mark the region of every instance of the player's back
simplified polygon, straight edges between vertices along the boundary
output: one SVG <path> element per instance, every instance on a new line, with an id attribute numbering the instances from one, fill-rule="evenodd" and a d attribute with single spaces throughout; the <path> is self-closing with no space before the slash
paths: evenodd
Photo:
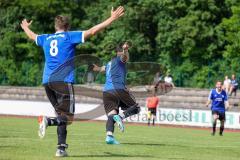
<path id="1" fill-rule="evenodd" d="M 45 64 L 43 78 L 43 83 L 47 83 L 49 80 L 50 75 L 63 64 L 72 59 L 75 55 L 75 48 L 77 44 L 82 43 L 84 42 L 83 33 L 84 32 L 73 31 L 71 32 L 58 32 L 54 34 L 45 34 L 37 36 L 36 41 L 37 45 L 42 47 L 44 51 L 45 59 Z M 68 75 L 66 75 L 66 79 L 64 81 L 68 82 L 73 83 L 74 79 L 73 72 Z M 72 67 L 73 71 L 74 67 Z M 73 60 L 72 63 L 74 62 Z"/>
<path id="2" fill-rule="evenodd" d="M 114 58 L 106 65 L 106 80 L 104 88 L 104 91 L 106 91 L 118 89 L 125 89 L 126 87 L 125 81 L 126 77 L 126 64 L 123 62 L 121 60 L 119 56 L 118 56 Z"/>

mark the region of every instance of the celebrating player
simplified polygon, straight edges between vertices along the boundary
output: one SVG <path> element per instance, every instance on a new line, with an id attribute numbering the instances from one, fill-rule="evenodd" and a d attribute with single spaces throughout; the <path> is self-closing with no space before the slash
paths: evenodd
<path id="1" fill-rule="evenodd" d="M 159 103 L 159 99 L 156 95 L 156 94 L 155 90 L 151 91 L 153 92 L 153 95 L 147 98 L 146 101 L 146 105 L 148 109 L 148 126 L 150 126 L 151 116 L 153 120 L 152 124 L 155 125 L 155 121 L 156 117 L 157 107 Z"/>
<path id="2" fill-rule="evenodd" d="M 41 138 L 44 137 L 46 128 L 49 126 L 57 126 L 58 145 L 56 153 L 56 156 L 59 157 L 67 156 L 66 148 L 69 146 L 66 144 L 67 130 L 67 124 L 71 124 L 73 120 L 75 107 L 74 95 L 73 86 L 74 81 L 73 68 L 71 73 L 65 77 L 65 79 L 59 82 L 57 77 L 55 82 L 54 80 L 49 81 L 50 77 L 59 67 L 70 59 L 74 59 L 76 45 L 83 43 L 87 39 L 92 36 L 93 36 L 108 26 L 114 21 L 121 17 L 124 13 L 124 8 L 121 6 L 114 10 L 112 9 L 110 17 L 103 22 L 87 30 L 83 31 L 69 31 L 70 27 L 69 21 L 68 17 L 59 15 L 55 19 L 55 27 L 56 33 L 50 34 L 46 34 L 38 35 L 32 31 L 29 27 L 33 21 L 28 22 L 25 18 L 20 25 L 30 39 L 36 42 L 37 45 L 43 48 L 45 57 L 45 64 L 43 76 L 43 83 L 48 97 L 58 116 L 54 118 L 50 118 L 43 116 L 39 116 L 39 135 Z"/>
<path id="3" fill-rule="evenodd" d="M 219 133 L 221 137 L 223 135 L 225 119 L 225 110 L 228 109 L 229 107 L 228 97 L 225 91 L 225 90 L 222 89 L 222 83 L 221 81 L 217 81 L 216 84 L 216 89 L 212 89 L 209 95 L 208 102 L 207 100 L 206 107 L 208 107 L 211 102 L 211 107 L 213 118 L 213 123 L 212 130 L 213 128 L 212 134 L 214 137 L 216 130 L 217 119 L 219 119 L 221 123 L 220 127 L 220 131 Z M 226 109 L 225 108 L 226 106 Z"/>
<path id="4" fill-rule="evenodd" d="M 94 66 L 93 70 L 96 71 L 106 72 L 106 80 L 103 92 L 103 98 L 104 106 L 108 119 L 106 123 L 106 143 L 109 144 L 119 144 L 119 142 L 115 139 L 113 135 L 114 131 L 114 127 L 115 121 L 122 132 L 124 131 L 124 126 L 122 120 L 126 118 L 135 114 L 137 114 L 140 112 L 140 108 L 134 99 L 134 97 L 130 95 L 130 94 L 126 88 L 125 82 L 126 78 L 127 71 L 126 70 L 126 64 L 129 59 L 128 49 L 129 47 L 128 43 L 124 43 L 124 44 L 117 47 L 116 50 L 116 55 L 112 60 L 108 62 L 106 66 L 99 67 L 95 65 Z M 122 107 L 121 108 L 124 112 L 119 114 L 119 107 Z"/>

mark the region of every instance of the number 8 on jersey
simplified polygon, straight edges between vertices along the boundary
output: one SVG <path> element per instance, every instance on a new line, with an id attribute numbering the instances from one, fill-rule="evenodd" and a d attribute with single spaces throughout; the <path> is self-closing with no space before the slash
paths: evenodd
<path id="1" fill-rule="evenodd" d="M 52 40 L 50 43 L 50 52 L 51 56 L 56 56 L 58 54 L 57 41 L 58 40 Z"/>

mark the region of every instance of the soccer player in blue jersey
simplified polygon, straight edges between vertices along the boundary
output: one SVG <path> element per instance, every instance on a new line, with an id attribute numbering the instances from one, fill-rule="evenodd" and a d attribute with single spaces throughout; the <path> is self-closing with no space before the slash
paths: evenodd
<path id="1" fill-rule="evenodd" d="M 238 87 L 238 83 L 236 79 L 236 77 L 234 74 L 232 75 L 231 84 L 229 96 L 233 95 L 232 94 L 233 92 L 235 97 L 236 96 Z"/>
<path id="2" fill-rule="evenodd" d="M 127 71 L 126 66 L 126 64 L 129 58 L 128 50 L 129 46 L 128 43 L 125 43 L 122 45 L 117 46 L 116 51 L 116 56 L 112 58 L 112 60 L 108 62 L 106 66 L 99 67 L 95 65 L 94 66 L 93 70 L 96 71 L 105 72 L 106 76 L 106 80 L 103 91 L 103 98 L 104 106 L 108 119 L 106 123 L 106 140 L 105 140 L 107 144 L 119 144 L 119 142 L 115 139 L 113 135 L 114 131 L 114 127 L 115 121 L 122 132 L 124 131 L 123 119 L 124 119 L 135 114 L 138 114 L 140 112 L 140 108 L 138 104 L 136 102 L 134 98 L 129 92 L 126 87 L 126 83 L 125 83 Z M 119 114 L 119 107 L 122 107 L 121 108 L 124 112 Z"/>
<path id="3" fill-rule="evenodd" d="M 45 65 L 43 75 L 43 80 L 42 82 L 45 88 L 48 97 L 50 101 L 56 112 L 57 116 L 53 118 L 49 118 L 45 116 L 40 116 L 38 120 L 39 120 L 39 135 L 41 138 L 44 137 L 46 128 L 49 126 L 57 126 L 58 145 L 57 149 L 56 156 L 59 157 L 67 156 L 66 148 L 69 146 L 66 144 L 67 130 L 67 124 L 71 124 L 73 120 L 75 107 L 74 94 L 73 85 L 74 81 L 74 77 L 73 73 L 74 67 L 71 68 L 72 72 L 71 72 L 60 81 L 58 78 L 53 78 L 50 82 L 50 77 L 66 62 L 74 58 L 75 53 L 75 49 L 78 44 L 81 44 L 90 37 L 93 36 L 108 26 L 113 22 L 119 18 L 124 14 L 124 8 L 121 6 L 114 10 L 112 9 L 110 17 L 103 22 L 87 30 L 83 31 L 69 31 L 70 25 L 68 17 L 59 15 L 55 19 L 55 28 L 56 32 L 52 34 L 45 34 L 39 35 L 33 32 L 29 27 L 33 21 L 28 22 L 25 18 L 22 22 L 21 26 L 25 33 L 31 40 L 35 41 L 38 46 L 42 47 L 44 52 L 45 58 Z"/>
<path id="4" fill-rule="evenodd" d="M 228 97 L 226 92 L 222 88 L 222 83 L 221 81 L 217 81 L 216 84 L 216 88 L 211 90 L 210 94 L 209 95 L 208 100 L 206 104 L 206 107 L 208 107 L 211 102 L 211 107 L 213 118 L 212 134 L 214 137 L 216 130 L 216 126 L 218 118 L 220 121 L 220 131 L 219 133 L 221 137 L 223 135 L 225 119 L 225 112 L 229 107 Z"/>

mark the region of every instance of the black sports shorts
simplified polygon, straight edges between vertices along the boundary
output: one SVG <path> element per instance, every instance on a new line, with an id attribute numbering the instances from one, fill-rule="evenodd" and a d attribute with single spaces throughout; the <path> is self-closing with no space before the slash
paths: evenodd
<path id="1" fill-rule="evenodd" d="M 73 115 L 75 111 L 75 104 L 74 91 L 73 84 L 69 83 L 59 82 L 51 82 L 53 83 L 44 84 L 45 90 L 48 98 L 55 110 L 58 114 L 60 114 L 64 113 L 68 115 Z"/>
<path id="2" fill-rule="evenodd" d="M 106 114 L 107 114 L 113 110 L 117 110 L 119 113 L 119 111 L 120 106 L 122 110 L 126 110 L 131 107 L 133 106 L 137 106 L 138 105 L 135 100 L 135 98 L 127 91 L 129 90 L 123 89 L 115 89 L 117 90 L 105 91 L 103 93 L 103 101 Z"/>
<path id="3" fill-rule="evenodd" d="M 148 108 L 148 111 L 150 111 L 150 113 L 156 116 L 156 108 Z"/>
<path id="4" fill-rule="evenodd" d="M 225 112 L 221 112 L 213 110 L 212 111 L 212 115 L 216 115 L 215 114 L 219 116 L 219 118 L 218 118 L 220 121 L 225 120 Z"/>

